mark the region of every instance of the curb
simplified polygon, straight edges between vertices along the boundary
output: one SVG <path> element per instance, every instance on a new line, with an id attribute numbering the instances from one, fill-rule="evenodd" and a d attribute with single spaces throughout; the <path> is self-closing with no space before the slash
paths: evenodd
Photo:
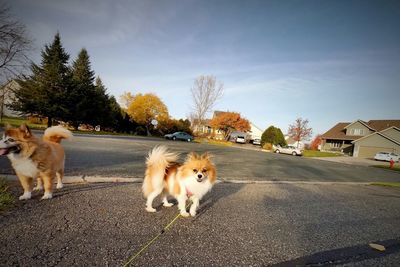
<path id="1" fill-rule="evenodd" d="M 80 176 L 64 176 L 63 181 L 64 184 L 68 184 L 87 183 L 142 183 L 143 179 L 142 178 L 138 178 L 116 177 L 111 177 L 93 176 L 89 176 L 84 175 Z M 3 177 L 8 180 L 18 181 L 18 177 L 15 175 L 2 175 L 0 174 L 1 177 Z"/>
<path id="2" fill-rule="evenodd" d="M 259 180 L 224 180 L 217 180 L 216 184 L 217 183 L 236 184 L 295 184 L 318 185 L 370 185 L 372 182 L 342 182 L 328 181 L 324 182 L 318 181 L 289 181 Z M 64 184 L 94 183 L 142 183 L 144 178 L 132 177 L 113 177 L 93 176 L 89 176 L 84 175 L 80 176 L 66 176 L 62 179 Z M 8 180 L 18 181 L 17 175 L 0 175 L 1 176 Z"/>

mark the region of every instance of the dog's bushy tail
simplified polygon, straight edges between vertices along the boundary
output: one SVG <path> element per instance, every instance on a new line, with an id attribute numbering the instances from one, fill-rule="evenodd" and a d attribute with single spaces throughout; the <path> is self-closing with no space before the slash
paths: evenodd
<path id="1" fill-rule="evenodd" d="M 60 143 L 62 139 L 68 139 L 72 138 L 72 133 L 68 130 L 64 128 L 61 126 L 54 126 L 46 129 L 43 136 L 43 140 L 49 141 L 51 142 Z"/>
<path id="2" fill-rule="evenodd" d="M 145 177 L 142 188 L 143 193 L 145 197 L 154 190 L 163 187 L 165 171 L 171 163 L 173 163 L 177 161 L 179 157 L 178 153 L 168 151 L 168 149 L 164 146 L 157 146 L 150 151 L 146 160 L 146 166 L 147 166 L 146 170 Z"/>

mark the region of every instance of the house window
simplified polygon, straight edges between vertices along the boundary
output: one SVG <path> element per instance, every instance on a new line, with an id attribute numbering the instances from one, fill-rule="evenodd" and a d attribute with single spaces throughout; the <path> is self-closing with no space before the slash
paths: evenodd
<path id="1" fill-rule="evenodd" d="M 341 144 L 343 143 L 339 142 L 332 142 L 331 145 L 332 148 L 337 148 L 341 147 Z"/>
<path id="2" fill-rule="evenodd" d="M 351 135 L 364 135 L 364 129 L 351 129 L 350 132 Z"/>

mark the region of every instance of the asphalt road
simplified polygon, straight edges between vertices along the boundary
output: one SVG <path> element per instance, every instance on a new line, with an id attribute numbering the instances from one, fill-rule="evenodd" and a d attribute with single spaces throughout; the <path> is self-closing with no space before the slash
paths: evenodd
<path id="1" fill-rule="evenodd" d="M 180 218 L 166 231 L 133 262 L 133 266 L 331 266 L 397 266 L 400 261 L 400 190 L 362 185 L 260 184 L 240 184 L 220 183 L 215 186 L 202 202 L 199 215 L 194 218 Z M 0 216 L 0 266 L 121 266 L 169 223 L 177 214 L 176 206 L 169 208 L 158 207 L 158 212 L 153 214 L 145 212 L 139 184 L 89 184 L 85 185 L 69 185 L 55 193 L 54 199 L 47 201 L 39 201 L 40 195 L 35 193 L 32 200 L 18 203 L 18 207 Z M 386 252 L 379 252 L 367 247 L 371 241 L 386 246 Z"/>
<path id="2" fill-rule="evenodd" d="M 400 181 L 400 173 L 364 166 L 354 166 L 308 158 L 262 152 L 237 148 L 175 141 L 168 141 L 157 138 L 122 137 L 86 136 L 80 135 L 74 137 L 73 141 L 63 141 L 66 151 L 66 175 L 85 175 L 131 177 L 143 177 L 145 166 L 145 158 L 149 150 L 156 145 L 167 145 L 171 150 L 181 152 L 183 161 L 186 154 L 191 151 L 203 152 L 208 151 L 214 155 L 214 161 L 218 169 L 218 178 L 222 180 L 229 180 L 310 181 L 368 182 L 381 181 Z M 14 174 L 7 157 L 0 157 L 0 174 Z"/>

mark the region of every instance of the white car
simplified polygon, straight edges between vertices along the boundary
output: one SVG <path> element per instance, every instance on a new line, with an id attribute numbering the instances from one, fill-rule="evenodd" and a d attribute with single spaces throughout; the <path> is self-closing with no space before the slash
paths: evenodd
<path id="1" fill-rule="evenodd" d="M 293 146 L 288 146 L 282 147 L 278 146 L 277 148 L 276 146 L 274 151 L 275 153 L 279 153 L 290 154 L 296 156 L 301 156 L 303 152 L 303 151 L 298 148 L 297 148 Z"/>
<path id="2" fill-rule="evenodd" d="M 246 143 L 246 140 L 244 136 L 237 136 L 236 139 L 236 143 L 242 143 L 242 144 Z"/>
<path id="3" fill-rule="evenodd" d="M 394 153 L 384 152 L 378 152 L 374 157 L 375 160 L 388 161 L 392 160 L 396 162 L 400 162 L 399 161 L 400 156 Z"/>
<path id="4" fill-rule="evenodd" d="M 253 140 L 253 145 L 261 145 L 261 139 L 260 139 L 257 138 Z"/>

